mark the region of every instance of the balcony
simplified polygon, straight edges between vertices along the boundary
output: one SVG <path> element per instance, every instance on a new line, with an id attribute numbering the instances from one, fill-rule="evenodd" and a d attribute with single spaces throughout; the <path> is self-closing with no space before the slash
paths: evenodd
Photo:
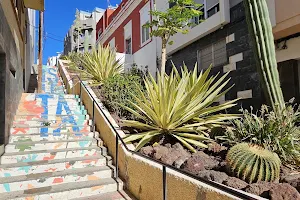
<path id="1" fill-rule="evenodd" d="M 169 45 L 167 49 L 167 54 L 171 54 L 182 48 L 215 31 L 222 27 L 230 22 L 230 9 L 229 0 L 223 0 L 216 4 L 215 11 L 211 9 L 207 10 L 205 5 L 203 9 L 205 20 L 197 25 L 189 29 L 189 33 L 187 34 L 178 33 L 171 38 L 172 41 L 174 41 L 173 45 Z M 197 23 L 197 20 L 194 21 Z"/>

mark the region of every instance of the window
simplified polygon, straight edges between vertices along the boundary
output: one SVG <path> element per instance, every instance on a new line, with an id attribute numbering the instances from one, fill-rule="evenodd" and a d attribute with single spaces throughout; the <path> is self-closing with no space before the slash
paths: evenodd
<path id="1" fill-rule="evenodd" d="M 125 40 L 125 47 L 126 49 L 125 53 L 128 54 L 132 54 L 132 50 L 131 46 L 132 46 L 131 42 L 131 38 L 129 38 Z"/>
<path id="2" fill-rule="evenodd" d="M 212 63 L 213 67 L 222 65 L 227 64 L 228 60 L 226 48 L 226 39 L 223 39 L 199 51 L 198 56 L 200 67 L 201 69 L 205 69 L 209 67 Z"/>
<path id="3" fill-rule="evenodd" d="M 147 28 L 143 26 L 145 25 L 151 21 L 150 15 L 149 13 L 151 9 L 150 8 L 150 1 L 148 1 L 140 10 L 140 26 L 141 24 L 140 31 L 141 35 L 140 42 L 141 43 L 140 46 L 144 46 L 150 39 L 150 28 Z"/>
<path id="4" fill-rule="evenodd" d="M 150 38 L 150 28 L 149 27 L 145 27 L 143 26 L 149 22 L 145 23 L 142 27 L 142 35 L 141 33 L 142 37 L 142 44 L 146 43 Z"/>
<path id="5" fill-rule="evenodd" d="M 207 18 L 211 17 L 212 16 L 218 12 L 219 12 L 219 0 L 207 0 L 205 1 L 206 5 Z"/>
<path id="6" fill-rule="evenodd" d="M 98 32 L 98 37 L 99 39 L 102 33 L 102 28 L 100 28 Z"/>
<path id="7" fill-rule="evenodd" d="M 195 17 L 194 16 L 193 22 L 195 25 L 199 25 L 201 22 L 201 21 L 205 19 L 205 8 L 203 4 L 198 10 L 202 12 L 203 14 L 199 16 Z"/>

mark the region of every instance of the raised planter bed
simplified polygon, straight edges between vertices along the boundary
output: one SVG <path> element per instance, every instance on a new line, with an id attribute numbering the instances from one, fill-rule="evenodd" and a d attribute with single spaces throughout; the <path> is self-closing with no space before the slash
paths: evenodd
<path id="1" fill-rule="evenodd" d="M 119 142 L 118 164 L 120 177 L 123 179 L 128 190 L 138 199 L 163 199 L 163 179 L 162 172 L 163 166 L 159 162 L 163 162 L 174 166 L 167 167 L 166 171 L 167 189 L 167 195 L 168 199 L 223 199 L 265 199 L 241 190 L 249 186 L 240 180 L 228 176 L 225 171 L 222 155 L 227 150 L 223 149 L 216 150 L 220 147 L 216 146 L 211 148 L 212 153 L 200 151 L 193 155 L 188 152 L 178 144 L 173 144 L 161 143 L 164 145 L 152 147 L 152 146 L 145 147 L 141 150 L 142 156 L 131 152 L 134 148 L 134 145 L 130 144 L 126 147 Z M 126 136 L 114 119 L 101 102 L 90 86 L 83 87 L 79 82 L 74 84 L 65 68 L 65 64 L 60 61 L 60 70 L 64 81 L 70 92 L 81 96 L 83 103 L 86 107 L 90 115 L 95 117 L 95 123 L 97 131 L 100 132 L 100 136 L 116 164 L 116 131 L 122 137 Z M 202 166 L 196 166 L 198 171 L 193 164 L 197 159 L 202 161 Z M 169 152 L 174 152 L 180 153 L 181 157 L 173 158 Z M 284 185 L 280 185 L 280 189 L 285 189 L 289 187 Z M 158 161 L 147 159 L 146 156 L 159 160 Z M 269 185 L 268 188 L 275 188 L 275 185 Z M 253 186 L 253 190 L 260 188 Z M 189 173 L 184 172 L 185 169 Z"/>

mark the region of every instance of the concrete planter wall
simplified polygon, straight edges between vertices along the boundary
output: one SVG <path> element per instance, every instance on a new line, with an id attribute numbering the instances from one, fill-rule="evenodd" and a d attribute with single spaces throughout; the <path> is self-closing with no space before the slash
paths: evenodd
<path id="1" fill-rule="evenodd" d="M 162 166 L 154 162 L 137 155 L 135 155 L 129 152 L 119 142 L 119 160 L 118 164 L 120 177 L 124 182 L 126 187 L 137 199 L 144 200 L 158 200 L 162 199 Z M 180 200 L 184 199 L 193 200 L 219 200 L 240 199 L 232 195 L 211 186 L 170 169 L 167 169 L 167 197 L 171 200 Z M 92 118 L 93 104 L 92 97 L 88 94 L 87 89 L 94 98 L 95 98 L 100 107 L 95 106 L 95 119 L 96 129 L 100 134 L 101 139 L 103 140 L 104 144 L 108 149 L 109 153 L 115 161 L 116 139 L 115 133 L 100 110 L 101 109 L 118 131 L 121 136 L 125 136 L 125 133 L 119 128 L 117 124 L 89 86 L 87 88 L 81 87 L 81 96 L 83 103 L 88 111 L 88 113 Z M 67 64 L 68 63 L 60 60 L 59 65 L 61 75 L 68 92 L 74 94 L 80 95 L 80 84 L 71 82 L 71 78 L 66 69 Z M 133 145 L 129 144 L 127 148 L 134 149 Z M 255 199 L 262 199 L 262 198 L 252 195 Z"/>

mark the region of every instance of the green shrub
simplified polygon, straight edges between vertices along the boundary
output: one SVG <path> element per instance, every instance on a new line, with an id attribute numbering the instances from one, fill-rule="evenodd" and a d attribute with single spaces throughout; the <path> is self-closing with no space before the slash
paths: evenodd
<path id="1" fill-rule="evenodd" d="M 274 181 L 279 179 L 280 169 L 281 162 L 278 155 L 262 147 L 245 143 L 241 143 L 234 146 L 228 151 L 226 159 L 228 167 L 230 172 L 237 177 L 250 183 L 261 181 Z"/>
<path id="2" fill-rule="evenodd" d="M 127 110 L 136 116 L 137 120 L 123 120 L 124 126 L 131 127 L 141 131 L 137 134 L 126 135 L 125 142 L 139 141 L 136 150 L 138 150 L 146 144 L 155 138 L 164 137 L 172 137 L 180 142 L 192 152 L 196 151 L 194 147 L 206 148 L 207 146 L 203 141 L 209 140 L 208 133 L 211 128 L 224 124 L 224 121 L 235 118 L 235 115 L 225 114 L 218 114 L 228 108 L 235 106 L 235 100 L 214 106 L 213 103 L 226 93 L 230 88 L 223 91 L 230 80 L 226 80 L 228 73 L 218 79 L 216 75 L 209 78 L 210 68 L 198 76 L 197 67 L 196 65 L 194 71 L 189 72 L 186 67 L 182 68 L 181 77 L 175 67 L 170 75 L 162 74 L 158 74 L 157 83 L 152 76 L 146 77 L 144 82 L 146 91 L 138 90 L 138 94 L 131 97 L 135 100 L 130 103 L 131 107 L 127 107 Z"/>
<path id="3" fill-rule="evenodd" d="M 132 69 L 129 73 L 122 74 L 106 79 L 101 87 L 101 92 L 103 99 L 104 97 L 103 102 L 108 109 L 112 112 L 115 112 L 119 117 L 129 119 L 134 119 L 134 116 L 123 107 L 126 106 L 132 108 L 132 106 L 127 102 L 130 101 L 135 102 L 133 97 L 132 95 L 136 96 L 137 94 L 138 96 L 138 92 L 139 88 L 143 92 L 142 79 L 140 75 L 136 73 L 136 69 Z"/>
<path id="4" fill-rule="evenodd" d="M 299 127 L 297 127 L 297 123 L 299 119 L 300 114 L 299 109 L 294 110 L 293 106 L 288 106 L 282 110 L 270 111 L 267 106 L 263 105 L 261 108 L 260 112 L 255 114 L 246 110 L 242 110 L 243 114 L 243 118 L 237 120 L 233 120 L 233 128 L 228 128 L 224 136 L 218 138 L 222 140 L 229 144 L 233 145 L 241 142 L 245 142 L 262 146 L 271 151 L 277 153 L 283 162 L 284 163 L 299 164 L 300 160 L 300 136 Z"/>

